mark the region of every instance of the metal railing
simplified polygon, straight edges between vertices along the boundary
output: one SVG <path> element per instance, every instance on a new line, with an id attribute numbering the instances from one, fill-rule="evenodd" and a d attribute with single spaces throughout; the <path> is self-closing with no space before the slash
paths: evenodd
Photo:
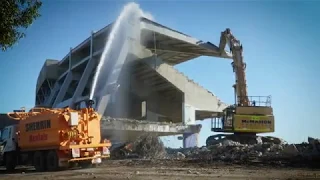
<path id="1" fill-rule="evenodd" d="M 247 98 L 249 101 L 250 106 L 256 106 L 271 107 L 271 96 L 247 96 Z M 239 99 L 241 99 L 241 96 L 239 96 Z"/>

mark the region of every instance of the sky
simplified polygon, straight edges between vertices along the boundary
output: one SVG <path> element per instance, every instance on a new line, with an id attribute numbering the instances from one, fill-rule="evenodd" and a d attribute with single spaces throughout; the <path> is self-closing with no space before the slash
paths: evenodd
<path id="1" fill-rule="evenodd" d="M 320 119 L 318 113 L 320 97 L 319 93 L 320 85 L 320 60 L 317 56 L 320 51 L 319 41 L 320 23 L 320 3 L 315 1 L 273 1 L 269 0 L 261 1 L 244 1 L 184 0 L 167 1 L 153 0 L 136 1 L 142 9 L 152 14 L 155 20 L 159 23 L 204 41 L 209 41 L 218 45 L 221 31 L 230 28 L 235 36 L 242 42 L 244 59 L 247 64 L 246 74 L 249 95 L 265 96 L 272 95 L 272 105 L 274 109 L 275 123 L 275 133 L 267 134 L 283 138 L 291 143 L 306 141 L 309 136 L 320 138 Z M 121 11 L 122 7 L 129 1 L 111 0 L 55 0 L 51 1 L 45 0 L 40 12 L 42 16 L 38 19 L 25 31 L 27 36 L 18 43 L 11 49 L 5 52 L 0 52 L 0 83 L 0 112 L 4 113 L 22 107 L 33 107 L 35 100 L 35 92 L 36 82 L 43 63 L 47 59 L 56 59 L 60 60 L 69 52 L 70 48 L 76 46 L 89 36 L 92 30 L 98 30 L 115 20 Z M 234 75 L 229 60 L 210 57 L 202 57 L 176 66 L 176 68 L 201 85 L 215 94 L 223 101 L 227 103 L 233 103 L 233 93 Z M 199 141 L 200 145 L 204 145 L 206 138 L 212 134 L 210 130 L 210 120 L 198 122 L 202 124 Z M 165 144 L 172 147 L 179 147 L 183 144 L 177 141 L 177 137 L 164 139 Z"/>

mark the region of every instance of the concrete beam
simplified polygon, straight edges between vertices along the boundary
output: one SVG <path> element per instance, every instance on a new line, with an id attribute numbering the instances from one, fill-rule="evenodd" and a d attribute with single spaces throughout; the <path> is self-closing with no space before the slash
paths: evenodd
<path id="1" fill-rule="evenodd" d="M 185 93 L 185 103 L 194 106 L 198 110 L 202 110 L 214 112 L 222 112 L 222 110 L 228 106 L 228 105 L 220 101 L 217 96 L 207 90 L 203 87 L 191 80 L 186 76 L 182 73 L 177 70 L 172 66 L 171 66 L 159 59 L 156 62 L 156 68 L 154 68 L 154 62 L 150 62 L 156 57 L 151 57 L 143 60 L 149 67 L 154 69 L 169 82 L 173 84 L 176 88 Z"/>
<path id="2" fill-rule="evenodd" d="M 72 71 L 69 71 L 69 72 L 62 85 L 55 100 L 53 104 L 53 108 L 54 107 L 59 103 L 62 102 L 63 99 L 66 93 L 69 86 L 73 79 L 73 75 Z"/>
<path id="3" fill-rule="evenodd" d="M 195 38 L 189 36 L 170 29 L 166 27 L 156 23 L 145 22 L 141 22 L 141 25 L 142 33 L 144 29 L 147 30 L 151 31 L 152 34 L 153 32 L 159 34 L 164 35 L 170 38 L 175 39 L 186 42 L 192 44 L 198 44 L 196 43 L 200 41 L 199 40 Z"/>
<path id="4" fill-rule="evenodd" d="M 220 52 L 220 58 L 221 56 L 221 58 L 225 58 L 232 59 L 233 55 L 232 57 L 232 53 L 229 52 L 224 50 L 224 51 L 221 52 L 220 51 L 219 47 L 218 47 L 215 45 L 209 42 L 205 43 L 203 43 L 199 44 L 199 46 L 207 49 L 215 51 Z"/>
<path id="5" fill-rule="evenodd" d="M 161 51 L 170 52 L 181 53 L 189 55 L 202 56 L 200 55 L 211 56 L 220 56 L 220 53 L 216 52 L 212 51 L 214 52 L 207 51 L 204 49 L 199 49 L 201 48 L 195 49 L 187 48 L 183 48 L 175 47 L 161 43 L 155 43 L 152 41 L 153 42 L 146 43 L 146 45 L 145 47 L 151 50 Z M 195 47 L 197 47 L 196 44 Z"/>
<path id="6" fill-rule="evenodd" d="M 201 125 L 192 125 L 188 126 L 180 124 L 174 123 L 166 123 L 154 122 L 139 120 L 120 120 L 116 118 L 110 118 L 114 120 L 102 120 L 101 123 L 102 129 L 106 130 L 110 129 L 123 130 L 135 131 L 150 132 L 154 132 L 175 133 L 180 134 L 187 133 L 199 133 L 201 129 Z"/>
<path id="7" fill-rule="evenodd" d="M 70 104 L 72 99 L 70 99 L 72 98 L 68 99 L 62 102 L 59 103 L 54 107 L 58 108 L 62 108 L 67 107 L 69 106 L 70 108 L 69 104 Z"/>
<path id="8" fill-rule="evenodd" d="M 120 139 L 125 141 L 136 140 L 136 138 L 144 133 L 153 134 L 159 136 L 177 135 L 182 134 L 190 134 L 199 133 L 202 127 L 201 125 L 190 125 L 188 126 L 180 124 L 170 123 L 163 123 L 140 120 L 119 119 L 117 118 L 110 118 L 101 121 L 101 132 L 103 137 L 108 137 L 112 139 Z"/>
<path id="9" fill-rule="evenodd" d="M 154 33 L 161 36 L 166 37 L 169 41 L 176 40 L 177 40 L 177 44 L 181 42 L 185 44 L 188 44 L 192 46 L 197 47 L 201 49 L 210 51 L 211 56 L 226 58 L 232 58 L 232 55 L 228 52 L 226 52 L 220 53 L 219 48 L 215 45 L 209 42 L 205 43 L 197 39 L 184 34 L 173 30 L 166 27 L 157 23 L 150 21 L 142 21 L 141 24 L 142 30 L 142 34 L 148 34 L 149 32 L 150 40 L 151 38 Z M 151 47 L 149 48 L 154 47 L 154 43 L 152 46 L 152 44 L 148 46 Z M 157 46 L 157 50 L 160 47 L 161 50 L 161 46 Z M 166 49 L 169 50 L 171 49 Z"/>
<path id="10" fill-rule="evenodd" d="M 53 102 L 55 99 L 53 99 L 57 96 L 56 95 L 60 89 L 60 85 L 58 81 L 57 81 L 54 86 L 54 87 L 51 92 L 49 97 L 45 100 L 44 105 L 49 107 L 50 106 L 51 106 Z"/>
<path id="11" fill-rule="evenodd" d="M 88 83 L 89 78 L 94 68 L 95 63 L 93 58 L 91 58 L 87 64 L 85 69 L 80 79 L 79 84 L 78 84 L 76 89 L 73 95 L 70 105 L 70 107 L 74 107 L 75 102 L 77 98 L 81 96 L 85 88 Z"/>
<path id="12" fill-rule="evenodd" d="M 165 44 L 161 43 L 154 43 L 153 41 L 148 43 L 145 46 L 147 49 L 154 50 L 158 52 L 165 52 L 178 53 L 182 53 L 186 55 L 192 55 L 195 59 L 195 57 L 204 56 L 210 56 L 224 58 L 228 59 L 232 58 L 232 57 L 231 53 L 225 51 L 223 52 L 222 53 L 217 50 L 214 49 L 214 46 L 206 45 L 203 44 L 202 47 L 212 48 L 210 49 L 200 48 L 196 46 L 193 48 L 197 48 L 198 49 L 193 49 L 192 46 L 186 47 L 178 47 Z"/>

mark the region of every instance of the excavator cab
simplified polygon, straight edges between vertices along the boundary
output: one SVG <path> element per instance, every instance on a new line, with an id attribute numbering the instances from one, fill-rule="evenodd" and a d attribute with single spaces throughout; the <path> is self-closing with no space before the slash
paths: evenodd
<path id="1" fill-rule="evenodd" d="M 274 121 L 273 110 L 271 106 L 271 97 L 269 96 L 265 97 L 261 96 L 253 96 L 248 98 L 250 102 L 250 106 L 232 105 L 224 109 L 222 113 L 217 117 L 213 118 L 211 122 L 211 128 L 213 132 L 248 133 L 261 133 L 274 132 Z"/>
<path id="2" fill-rule="evenodd" d="M 211 128 L 213 132 L 232 132 L 233 128 L 233 117 L 235 113 L 235 106 L 230 106 L 223 110 L 223 111 L 219 116 L 212 119 L 211 122 Z"/>

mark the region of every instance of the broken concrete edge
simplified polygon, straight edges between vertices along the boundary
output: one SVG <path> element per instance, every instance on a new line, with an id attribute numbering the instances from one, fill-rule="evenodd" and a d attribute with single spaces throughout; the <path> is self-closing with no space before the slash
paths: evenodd
<path id="1" fill-rule="evenodd" d="M 156 122 L 143 120 L 139 120 L 123 118 L 102 117 L 101 122 L 102 128 L 104 129 L 117 130 L 121 130 L 125 131 L 128 130 L 132 131 L 157 132 L 161 133 L 164 132 L 173 133 L 170 135 L 175 135 L 187 133 L 198 133 L 201 131 L 202 125 L 200 124 L 188 125 L 184 125 L 180 123 Z"/>

